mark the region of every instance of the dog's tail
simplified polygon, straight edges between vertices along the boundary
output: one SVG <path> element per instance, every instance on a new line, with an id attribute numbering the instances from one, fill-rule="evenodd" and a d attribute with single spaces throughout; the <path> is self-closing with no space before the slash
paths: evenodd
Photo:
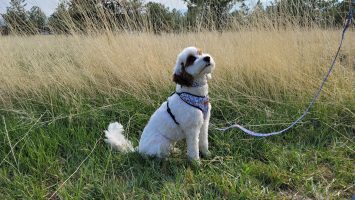
<path id="1" fill-rule="evenodd" d="M 131 142 L 123 135 L 124 130 L 122 125 L 120 123 L 116 122 L 114 123 L 110 123 L 107 130 L 104 131 L 106 139 L 103 140 L 110 145 L 110 146 L 119 151 L 124 153 L 133 152 L 134 152 L 134 149 Z"/>

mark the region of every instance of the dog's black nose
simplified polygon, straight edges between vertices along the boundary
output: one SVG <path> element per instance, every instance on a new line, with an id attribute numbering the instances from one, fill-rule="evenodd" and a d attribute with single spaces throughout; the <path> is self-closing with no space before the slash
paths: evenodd
<path id="1" fill-rule="evenodd" d="M 207 56 L 203 58 L 203 60 L 209 63 L 211 59 L 210 56 Z"/>

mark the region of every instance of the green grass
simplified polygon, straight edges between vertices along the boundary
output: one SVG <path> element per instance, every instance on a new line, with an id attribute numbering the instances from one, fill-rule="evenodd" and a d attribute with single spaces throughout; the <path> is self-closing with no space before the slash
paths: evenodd
<path id="1" fill-rule="evenodd" d="M 14 101 L 11 109 L 0 109 L 1 120 L 0 131 L 0 199 L 45 199 L 50 197 L 69 176 L 73 175 L 54 196 L 53 199 L 212 199 L 220 198 L 227 199 L 300 199 L 308 198 L 315 199 L 350 199 L 355 192 L 354 165 L 354 107 L 352 102 L 347 102 L 341 106 L 321 98 L 315 107 L 302 123 L 284 135 L 261 139 L 248 136 L 237 130 L 228 131 L 224 133 L 214 130 L 214 127 L 226 125 L 226 120 L 235 120 L 244 124 L 277 124 L 252 127 L 259 131 L 267 132 L 286 127 L 277 123 L 290 122 L 302 113 L 308 102 L 308 97 L 303 101 L 295 101 L 290 98 L 284 97 L 278 101 L 262 100 L 238 95 L 225 91 L 223 95 L 229 97 L 228 102 L 222 95 L 212 89 L 211 96 L 213 107 L 209 137 L 212 157 L 203 161 L 199 168 L 187 162 L 185 153 L 174 155 L 166 160 L 146 159 L 135 153 L 123 154 L 114 151 L 102 140 L 104 131 L 109 122 L 116 121 L 123 123 L 129 138 L 137 146 L 140 133 L 150 116 L 159 105 L 171 93 L 171 88 L 163 91 L 151 91 L 149 98 L 142 101 L 132 96 L 124 95 L 114 98 L 99 93 L 96 97 L 86 96 L 78 91 L 74 99 L 61 98 L 59 94 L 53 94 L 39 98 L 26 97 L 27 100 Z M 185 152 L 186 147 L 183 141 L 177 145 Z M 88 158 L 74 174 L 78 166 L 89 154 Z M 90 153 L 97 142 L 96 148 Z"/>

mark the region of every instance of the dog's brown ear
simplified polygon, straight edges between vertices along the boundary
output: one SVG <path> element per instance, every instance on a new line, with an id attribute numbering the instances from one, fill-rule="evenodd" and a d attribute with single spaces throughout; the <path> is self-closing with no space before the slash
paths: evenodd
<path id="1" fill-rule="evenodd" d="M 188 86 L 188 87 L 192 86 L 194 80 L 193 76 L 189 74 L 184 71 L 179 75 L 175 74 L 173 76 L 173 80 L 174 82 L 183 86 Z"/>

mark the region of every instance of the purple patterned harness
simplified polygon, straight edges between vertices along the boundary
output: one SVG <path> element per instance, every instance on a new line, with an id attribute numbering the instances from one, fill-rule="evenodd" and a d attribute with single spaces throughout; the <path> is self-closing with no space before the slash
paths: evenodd
<path id="1" fill-rule="evenodd" d="M 187 104 L 191 106 L 200 110 L 203 114 L 204 119 L 206 119 L 209 108 L 209 97 L 207 96 L 199 96 L 184 92 L 179 93 L 175 92 L 171 95 L 177 94 L 181 99 L 183 101 Z M 171 117 L 177 125 L 180 125 L 179 121 L 178 123 L 177 121 L 171 110 L 169 106 L 169 102 L 167 100 L 167 111 Z"/>

